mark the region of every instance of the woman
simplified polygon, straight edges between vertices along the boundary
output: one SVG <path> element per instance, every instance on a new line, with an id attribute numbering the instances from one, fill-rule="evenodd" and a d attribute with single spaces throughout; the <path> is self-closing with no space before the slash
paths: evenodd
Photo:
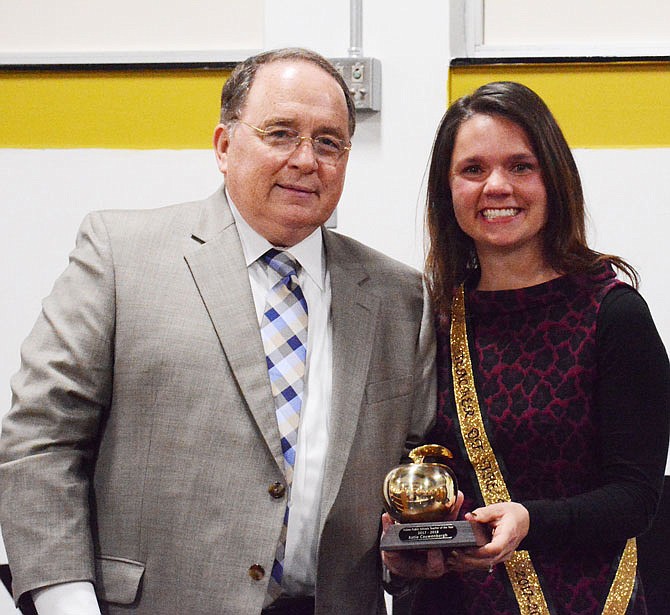
<path id="1" fill-rule="evenodd" d="M 394 574 L 433 578 L 419 584 L 413 603 L 414 613 L 481 614 L 551 613 L 555 614 L 646 613 L 643 592 L 636 575 L 635 537 L 650 526 L 659 498 L 667 455 L 670 382 L 668 359 L 645 302 L 636 291 L 637 272 L 621 258 L 596 252 L 586 245 L 583 195 L 577 167 L 564 137 L 544 102 L 527 87 L 510 81 L 487 84 L 449 107 L 436 134 L 429 176 L 427 220 L 430 242 L 425 276 L 438 314 L 438 422 L 429 440 L 449 447 L 455 455 L 454 467 L 465 499 L 459 515 L 492 528 L 492 541 L 481 548 L 431 552 L 422 564 L 404 553 L 384 553 L 385 563 Z M 613 267 L 623 273 L 632 285 L 617 280 Z"/>

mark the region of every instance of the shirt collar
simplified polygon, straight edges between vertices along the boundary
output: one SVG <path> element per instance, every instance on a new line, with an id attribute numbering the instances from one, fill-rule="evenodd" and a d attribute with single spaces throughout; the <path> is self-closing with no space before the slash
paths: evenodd
<path id="1" fill-rule="evenodd" d="M 325 257 L 324 253 L 322 231 L 320 226 L 306 238 L 297 244 L 286 250 L 297 259 L 303 270 L 322 291 L 325 286 Z M 226 194 L 242 246 L 247 267 L 252 266 L 265 252 L 274 247 L 271 243 L 252 228 L 243 217 L 235 205 L 226 188 Z"/>

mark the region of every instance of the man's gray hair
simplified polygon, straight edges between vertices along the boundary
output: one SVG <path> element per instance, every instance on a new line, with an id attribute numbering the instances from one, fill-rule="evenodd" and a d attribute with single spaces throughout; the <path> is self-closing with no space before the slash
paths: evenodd
<path id="1" fill-rule="evenodd" d="M 279 61 L 291 60 L 308 62 L 317 66 L 333 77 L 344 93 L 348 112 L 349 138 L 354 134 L 356 122 L 355 106 L 347 86 L 342 76 L 328 59 L 313 51 L 301 48 L 286 48 L 264 52 L 248 58 L 236 66 L 223 87 L 221 97 L 221 109 L 220 120 L 222 124 L 228 124 L 239 119 L 247 99 L 248 94 L 259 68 L 264 65 Z"/>

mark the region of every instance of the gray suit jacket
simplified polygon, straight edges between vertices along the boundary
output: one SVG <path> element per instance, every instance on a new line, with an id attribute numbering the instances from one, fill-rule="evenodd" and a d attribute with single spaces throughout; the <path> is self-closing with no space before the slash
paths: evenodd
<path id="1" fill-rule="evenodd" d="M 69 264 L 43 305 L 43 312 L 22 348 L 22 369 L 13 379 L 13 407 L 4 420 L 0 451 L 0 520 L 18 595 L 34 588 L 68 580 L 92 580 L 104 613 L 258 615 L 262 606 L 286 502 L 271 497 L 269 486 L 284 479 L 278 429 L 261 340 L 239 237 L 222 189 L 209 199 L 155 210 L 97 212 L 86 217 Z M 316 591 L 317 613 L 383 613 L 378 546 L 381 483 L 386 472 L 397 462 L 407 447 L 420 439 L 434 418 L 434 339 L 431 315 L 418 273 L 342 236 L 326 230 L 325 243 L 332 285 L 333 361 L 333 397 L 330 446 L 325 473 Z M 254 564 L 267 571 L 259 581 L 248 574 Z"/>

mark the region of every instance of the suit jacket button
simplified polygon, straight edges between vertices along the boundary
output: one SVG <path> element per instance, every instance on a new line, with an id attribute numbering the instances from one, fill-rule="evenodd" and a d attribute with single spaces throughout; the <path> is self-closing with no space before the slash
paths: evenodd
<path id="1" fill-rule="evenodd" d="M 280 482 L 274 482 L 269 486 L 268 491 L 273 498 L 278 499 L 282 498 L 285 494 L 286 490 L 285 486 Z"/>
<path id="2" fill-rule="evenodd" d="M 254 564 L 248 569 L 248 573 L 251 578 L 256 581 L 259 581 L 263 579 L 265 575 L 265 571 L 263 567 L 258 564 Z"/>

